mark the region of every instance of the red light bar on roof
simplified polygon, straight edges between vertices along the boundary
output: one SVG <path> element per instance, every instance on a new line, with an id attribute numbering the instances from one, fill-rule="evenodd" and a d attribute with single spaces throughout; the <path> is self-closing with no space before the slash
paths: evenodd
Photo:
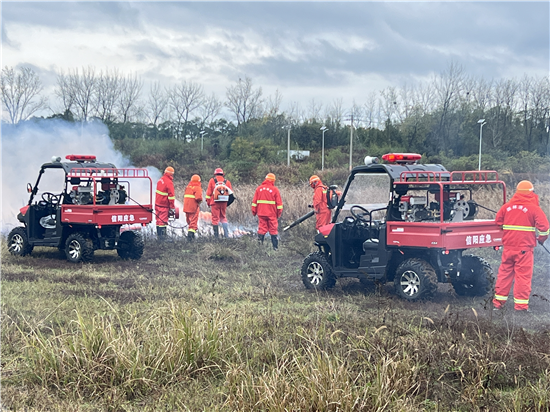
<path id="1" fill-rule="evenodd" d="M 420 154 L 408 153 L 392 153 L 388 154 L 384 154 L 382 157 L 383 160 L 388 162 L 391 163 L 402 163 L 406 164 L 410 163 L 414 163 L 421 159 L 421 155 Z"/>
<path id="2" fill-rule="evenodd" d="M 71 161 L 83 162 L 87 161 L 88 162 L 95 162 L 96 160 L 96 156 L 94 155 L 67 155 L 66 158 L 67 159 Z"/>

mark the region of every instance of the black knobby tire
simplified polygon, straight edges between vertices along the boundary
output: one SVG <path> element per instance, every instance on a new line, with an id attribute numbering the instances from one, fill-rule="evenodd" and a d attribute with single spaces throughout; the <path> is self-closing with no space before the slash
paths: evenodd
<path id="1" fill-rule="evenodd" d="M 8 249 L 11 254 L 17 256 L 25 256 L 31 253 L 34 247 L 29 243 L 25 227 L 16 227 L 9 232 L 8 239 Z"/>
<path id="2" fill-rule="evenodd" d="M 119 256 L 123 259 L 128 259 L 137 260 L 141 258 L 143 254 L 144 250 L 144 243 L 141 234 L 131 231 L 126 231 L 121 234 L 118 243 L 118 247 L 117 252 Z"/>
<path id="3" fill-rule="evenodd" d="M 88 262 L 93 259 L 94 251 L 93 244 L 91 240 L 80 233 L 74 233 L 69 235 L 65 243 L 65 253 L 68 261 L 73 262 L 71 263 Z"/>
<path id="4" fill-rule="evenodd" d="M 489 263 L 482 258 L 474 255 L 464 255 L 462 258 L 462 269 L 459 277 L 452 282 L 453 287 L 457 295 L 462 296 L 484 296 L 491 291 L 493 284 L 493 271 Z"/>
<path id="5" fill-rule="evenodd" d="M 411 301 L 433 297 L 437 289 L 437 276 L 433 267 L 427 262 L 418 258 L 411 258 L 404 261 L 398 266 L 394 280 L 395 289 L 397 294 L 404 299 Z"/>
<path id="6" fill-rule="evenodd" d="M 326 258 L 322 253 L 317 251 L 309 254 L 304 261 L 301 270 L 302 281 L 307 289 L 320 289 L 324 290 L 332 288 L 336 282 L 333 272 Z"/>

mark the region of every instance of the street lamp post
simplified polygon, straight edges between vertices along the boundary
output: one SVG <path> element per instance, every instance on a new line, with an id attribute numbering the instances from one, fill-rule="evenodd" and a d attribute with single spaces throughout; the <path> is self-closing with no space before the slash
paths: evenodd
<path id="1" fill-rule="evenodd" d="M 203 130 L 200 132 L 201 138 L 201 154 L 203 151 L 203 139 L 204 135 L 209 134 Z"/>
<path id="2" fill-rule="evenodd" d="M 481 168 L 481 159 L 482 141 L 482 129 L 485 124 L 486 124 L 485 119 L 480 119 L 478 122 L 479 125 L 480 123 L 480 130 L 479 149 L 479 156 L 478 169 L 480 172 Z"/>
<path id="3" fill-rule="evenodd" d="M 291 166 L 290 165 L 290 135 L 291 127 L 289 124 L 287 127 L 288 132 L 287 137 L 287 167 Z"/>
<path id="4" fill-rule="evenodd" d="M 322 126 L 320 129 L 322 132 L 322 170 L 324 170 L 324 137 L 325 133 L 328 128 L 326 126 Z"/>

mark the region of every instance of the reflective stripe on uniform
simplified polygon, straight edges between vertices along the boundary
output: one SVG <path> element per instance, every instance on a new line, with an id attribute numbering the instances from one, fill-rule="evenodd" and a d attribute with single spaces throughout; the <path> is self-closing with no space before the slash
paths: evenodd
<path id="1" fill-rule="evenodd" d="M 193 233 L 197 231 L 194 229 L 188 229 L 188 232 L 193 232 Z"/>
<path id="2" fill-rule="evenodd" d="M 283 209 L 283 205 L 279 205 L 278 207 L 277 205 L 277 209 Z"/>
<path id="3" fill-rule="evenodd" d="M 524 226 L 510 225 L 503 225 L 503 230 L 507 230 L 522 231 L 534 232 L 535 231 L 535 227 Z"/>
<path id="4" fill-rule="evenodd" d="M 168 193 L 157 190 L 156 189 L 156 193 L 163 196 L 168 196 Z"/>
<path id="5" fill-rule="evenodd" d="M 550 229 L 546 231 L 539 231 L 539 235 L 544 236 L 546 236 L 550 235 Z"/>
<path id="6" fill-rule="evenodd" d="M 212 197 L 208 195 L 204 196 L 207 198 L 205 199 L 209 199 Z"/>
<path id="7" fill-rule="evenodd" d="M 257 204 L 256 203 L 252 203 L 252 207 L 257 207 Z"/>
<path id="8" fill-rule="evenodd" d="M 185 197 L 183 198 L 196 198 L 196 197 L 195 195 L 187 194 L 183 196 Z"/>
<path id="9" fill-rule="evenodd" d="M 509 296 L 504 296 L 495 294 L 495 299 L 501 301 L 507 301 L 508 297 Z"/>
<path id="10" fill-rule="evenodd" d="M 169 196 L 168 199 L 171 200 L 175 200 L 175 196 Z"/>
<path id="11" fill-rule="evenodd" d="M 267 200 L 258 200 L 257 203 L 260 204 L 271 204 L 275 205 L 276 203 L 275 201 Z"/>
<path id="12" fill-rule="evenodd" d="M 529 302 L 529 299 L 515 299 L 514 297 L 514 303 L 517 304 L 526 304 L 526 306 Z"/>

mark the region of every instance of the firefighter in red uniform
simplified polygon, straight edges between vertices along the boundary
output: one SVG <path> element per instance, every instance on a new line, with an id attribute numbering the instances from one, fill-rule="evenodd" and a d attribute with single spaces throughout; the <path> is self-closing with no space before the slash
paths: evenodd
<path id="1" fill-rule="evenodd" d="M 268 173 L 265 178 L 264 182 L 256 189 L 252 202 L 251 208 L 253 216 L 258 216 L 259 220 L 258 233 L 258 239 L 263 243 L 265 235 L 269 231 L 274 251 L 278 249 L 278 220 L 282 214 L 283 206 L 279 190 L 274 184 L 277 177 L 272 173 Z"/>
<path id="2" fill-rule="evenodd" d="M 504 248 L 495 286 L 495 295 L 493 301 L 494 308 L 497 310 L 503 307 L 508 297 L 513 281 L 514 283 L 514 306 L 516 311 L 528 311 L 534 260 L 533 251 L 537 240 L 542 245 L 549 235 L 549 222 L 539 205 L 538 197 L 534 192 L 533 184 L 528 181 L 521 181 L 517 186 L 516 192 L 509 202 L 503 205 L 496 215 L 495 222 L 503 227 L 503 244 Z M 536 233 L 537 229 L 539 233 L 537 237 Z"/>
<path id="3" fill-rule="evenodd" d="M 193 175 L 184 193 L 183 206 L 183 210 L 186 215 L 186 219 L 188 226 L 188 233 L 187 235 L 189 240 L 193 240 L 198 227 L 198 220 L 200 208 L 200 204 L 203 200 L 202 195 L 202 189 L 200 175 Z"/>
<path id="4" fill-rule="evenodd" d="M 309 183 L 314 190 L 313 202 L 312 206 L 316 217 L 316 228 L 318 231 L 320 227 L 329 224 L 332 216 L 327 204 L 327 192 L 328 188 L 324 186 L 321 180 L 317 175 L 310 176 Z"/>
<path id="5" fill-rule="evenodd" d="M 211 207 L 214 236 L 217 238 L 219 237 L 219 228 L 218 224 L 221 223 L 224 231 L 224 237 L 228 238 L 228 222 L 226 216 L 226 211 L 228 204 L 227 196 L 232 195 L 232 187 L 229 180 L 225 179 L 223 170 L 220 167 L 214 170 L 214 177 L 210 179 L 205 195 L 207 204 Z M 220 196 L 221 190 L 225 193 Z"/>
<path id="6" fill-rule="evenodd" d="M 169 217 L 175 216 L 175 194 L 173 181 L 174 169 L 169 166 L 165 169 L 163 176 L 157 181 L 155 204 L 156 217 L 157 235 L 160 240 L 164 240 L 166 237 Z"/>

